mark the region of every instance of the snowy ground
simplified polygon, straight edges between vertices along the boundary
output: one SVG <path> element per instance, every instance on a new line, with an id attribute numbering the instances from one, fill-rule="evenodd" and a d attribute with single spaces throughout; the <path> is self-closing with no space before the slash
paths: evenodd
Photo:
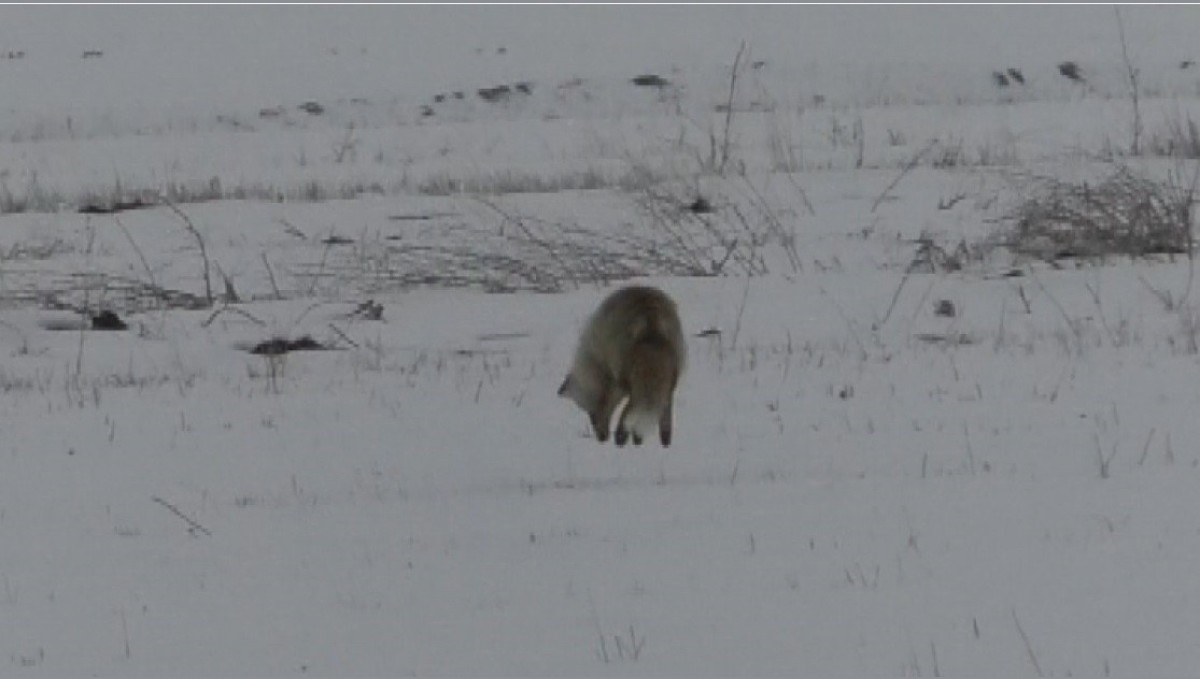
<path id="1" fill-rule="evenodd" d="M 1188 675 L 1200 664 L 1198 449 L 1200 310 L 1185 256 L 1048 266 L 995 246 L 1031 176 L 1101 176 L 1130 143 L 1130 105 L 1110 8 L 819 8 L 701 9 L 427 8 L 2 8 L 0 14 L 0 257 L 0 675 L 1108 676 Z M 584 415 L 556 395 L 583 319 L 608 291 L 635 273 L 676 297 L 689 335 L 690 364 L 677 396 L 675 446 L 619 449 L 593 442 Z M 1131 52 L 1142 70 L 1145 155 L 1128 162 L 1156 176 L 1193 171 L 1195 162 L 1160 157 L 1181 122 L 1200 118 L 1200 72 L 1181 66 L 1198 17 L 1192 8 L 1125 8 Z M 270 338 L 310 336 L 330 348 L 271 361 L 246 349 Z M 982 252 L 961 269 L 914 267 L 923 243 Z M 126 332 L 59 330 L 104 307 L 130 322 Z M 172 205 L 85 216 L 78 208 L 169 195 Z M 743 37 L 749 49 L 727 117 L 730 65 Z M 1028 83 L 998 88 L 991 72 L 1020 67 Z M 628 79 L 650 73 L 672 81 L 666 89 L 634 87 Z M 1057 63 L 1078 60 L 1087 86 L 1062 78 Z M 477 91 L 505 84 L 508 98 L 489 104 Z M 701 195 L 716 211 L 694 216 L 685 206 Z M 355 312 L 368 299 L 384 307 L 380 320 Z M 838 27 L 862 26 L 855 43 Z"/>

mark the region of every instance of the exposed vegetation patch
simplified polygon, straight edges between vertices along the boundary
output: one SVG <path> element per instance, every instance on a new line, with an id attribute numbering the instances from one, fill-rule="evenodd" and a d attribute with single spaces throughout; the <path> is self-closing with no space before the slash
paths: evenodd
<path id="1" fill-rule="evenodd" d="M 723 268 L 712 264 L 714 258 L 724 262 L 746 250 L 739 232 L 718 237 L 695 220 L 681 219 L 667 228 L 626 226 L 618 229 L 589 227 L 578 223 L 537 218 L 488 199 L 477 198 L 487 217 L 479 225 L 450 217 L 431 220 L 430 239 L 414 233 L 398 239 L 386 235 L 358 241 L 351 247 L 327 248 L 317 260 L 297 267 L 295 273 L 310 290 L 354 290 L 365 295 L 421 287 L 475 288 L 490 292 L 559 292 L 587 284 L 647 276 L 707 276 L 723 274 Z"/>
<path id="2" fill-rule="evenodd" d="M 1029 197 L 1024 198 L 1008 218 L 1015 224 L 1007 244 L 1015 252 L 1048 260 L 1067 258 L 1102 258 L 1115 255 L 1138 257 L 1156 254 L 1185 254 L 1191 251 L 1193 209 L 1196 181 L 1194 177 L 1186 187 L 1175 182 L 1162 183 L 1148 178 L 1122 166 L 1098 183 L 1075 183 L 1047 177 L 1034 180 Z"/>
<path id="3" fill-rule="evenodd" d="M 305 335 L 294 339 L 283 337 L 275 337 L 256 344 L 249 348 L 249 353 L 257 355 L 279 355 L 299 351 L 318 351 L 330 348 L 318 342 L 309 335 Z"/>
<path id="4" fill-rule="evenodd" d="M 653 74 L 644 74 L 633 77 L 631 81 L 635 86 L 645 87 L 664 88 L 670 86 L 670 81 L 660 76 Z"/>
<path id="5" fill-rule="evenodd" d="M 506 101 L 515 95 L 521 95 L 526 96 L 532 94 L 533 84 L 527 81 L 521 81 L 511 85 L 507 84 L 503 84 L 491 87 L 482 88 L 477 91 L 479 98 L 488 103 L 501 103 Z M 445 95 L 438 95 L 443 97 L 439 101 L 435 96 L 435 102 L 440 103 L 445 100 Z M 455 93 L 457 98 L 461 98 L 461 93 Z"/>
<path id="6" fill-rule="evenodd" d="M 155 206 L 157 202 L 151 201 L 147 201 L 140 198 L 132 199 L 118 199 L 109 203 L 89 202 L 78 209 L 79 214 L 112 214 L 130 210 L 141 209 Z"/>
<path id="7" fill-rule="evenodd" d="M 68 274 L 46 276 L 44 271 L 36 270 L 13 270 L 6 274 L 7 286 L 0 294 L 0 304 L 19 306 L 27 305 L 86 314 L 91 318 L 98 300 L 103 300 L 104 307 L 128 313 L 137 313 L 165 309 L 182 309 L 197 310 L 210 308 L 211 304 L 204 296 L 164 287 L 127 276 L 106 273 Z"/>
<path id="8" fill-rule="evenodd" d="M 102 331 L 119 331 L 128 329 L 127 323 L 111 310 L 104 310 L 99 313 L 88 318 L 62 319 L 45 319 L 39 322 L 39 327 L 51 331 L 79 331 L 87 329 Z"/>
<path id="9" fill-rule="evenodd" d="M 1058 64 L 1058 71 L 1063 77 L 1076 82 L 1085 82 L 1086 80 L 1079 65 L 1072 61 L 1066 61 Z"/>

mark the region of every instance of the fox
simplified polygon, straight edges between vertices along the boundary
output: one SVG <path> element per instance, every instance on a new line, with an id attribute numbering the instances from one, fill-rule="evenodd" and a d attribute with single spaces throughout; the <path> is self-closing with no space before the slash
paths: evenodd
<path id="1" fill-rule="evenodd" d="M 584 324 L 571 368 L 558 390 L 558 395 L 571 400 L 588 415 L 596 440 L 604 444 L 609 438 L 611 417 L 624 399 L 628 400 L 618 419 L 613 439 L 617 447 L 623 447 L 631 437 L 634 445 L 642 445 L 644 436 L 657 425 L 661 446 L 669 447 L 672 442 L 674 393 L 686 363 L 686 345 L 676 303 L 662 290 L 647 286 L 629 286 L 617 290 L 604 299 Z"/>

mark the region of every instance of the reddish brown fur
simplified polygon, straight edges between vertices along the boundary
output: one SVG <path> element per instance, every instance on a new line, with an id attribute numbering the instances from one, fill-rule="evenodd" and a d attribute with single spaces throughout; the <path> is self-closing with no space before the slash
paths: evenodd
<path id="1" fill-rule="evenodd" d="M 624 445 L 631 435 L 635 445 L 641 445 L 643 430 L 649 426 L 658 426 L 661 445 L 669 446 L 672 438 L 673 394 L 685 364 L 686 348 L 675 304 L 667 295 L 658 289 L 641 286 L 631 286 L 617 291 L 609 296 L 589 319 L 583 331 L 572 369 L 557 393 L 573 400 L 588 414 L 597 440 L 603 442 L 608 439 L 611 416 L 621 402 L 628 396 L 628 403 L 619 417 L 614 439 L 616 445 Z"/>

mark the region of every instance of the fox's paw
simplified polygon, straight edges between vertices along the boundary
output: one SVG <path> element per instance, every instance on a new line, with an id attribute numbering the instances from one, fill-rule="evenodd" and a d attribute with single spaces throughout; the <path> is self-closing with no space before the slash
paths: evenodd
<path id="1" fill-rule="evenodd" d="M 628 433 L 624 428 L 619 428 L 615 431 L 614 438 L 614 442 L 618 447 L 622 447 L 626 445 L 628 438 Z M 635 443 L 638 441 L 635 437 Z"/>

